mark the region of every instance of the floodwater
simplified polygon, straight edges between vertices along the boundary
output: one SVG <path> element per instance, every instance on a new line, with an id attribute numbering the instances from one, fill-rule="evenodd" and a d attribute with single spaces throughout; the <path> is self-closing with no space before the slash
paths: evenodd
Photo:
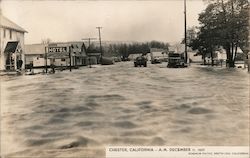
<path id="1" fill-rule="evenodd" d="M 174 69 L 166 68 L 166 64 L 154 65 L 148 63 L 148 67 L 134 68 L 132 62 L 124 62 L 109 66 L 97 66 L 93 68 L 85 67 L 71 72 L 65 71 L 50 75 L 16 76 L 1 76 L 1 151 L 2 155 L 30 157 L 38 156 L 45 157 L 75 157 L 80 156 L 105 157 L 105 146 L 110 145 L 215 145 L 249 145 L 249 75 L 246 70 L 193 66 L 183 69 Z"/>

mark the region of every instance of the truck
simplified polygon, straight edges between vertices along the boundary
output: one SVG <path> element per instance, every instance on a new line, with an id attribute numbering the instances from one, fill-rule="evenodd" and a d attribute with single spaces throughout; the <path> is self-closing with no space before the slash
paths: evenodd
<path id="1" fill-rule="evenodd" d="M 187 66 L 186 62 L 185 64 L 184 53 L 181 54 L 177 53 L 169 53 L 168 56 L 168 63 L 167 67 L 170 68 L 182 68 L 187 67 Z"/>

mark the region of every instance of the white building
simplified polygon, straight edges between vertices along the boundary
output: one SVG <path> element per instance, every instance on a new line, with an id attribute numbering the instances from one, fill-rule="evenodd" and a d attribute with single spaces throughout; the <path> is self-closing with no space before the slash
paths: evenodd
<path id="1" fill-rule="evenodd" d="M 2 15 L 1 13 L 0 16 L 0 70 L 12 70 L 23 69 L 24 67 L 24 34 L 28 32 L 22 28 Z"/>
<path id="2" fill-rule="evenodd" d="M 35 67 L 42 67 L 44 66 L 46 61 L 45 62 L 44 56 L 45 58 L 45 46 L 47 45 L 43 44 L 27 44 L 29 45 L 25 45 L 25 66 L 26 68 Z M 50 61 L 48 60 L 47 59 L 47 64 L 50 65 Z"/>
<path id="3" fill-rule="evenodd" d="M 130 60 L 134 60 L 138 57 L 142 55 L 142 53 L 139 53 L 135 54 L 129 54 L 128 59 Z"/>
<path id="4" fill-rule="evenodd" d="M 168 56 L 167 51 L 167 50 L 156 48 L 150 48 L 150 57 L 151 63 L 154 63 L 154 61 L 152 60 L 156 59 L 162 61 L 160 62 L 164 61 L 167 61 Z"/>
<path id="5" fill-rule="evenodd" d="M 69 52 L 71 52 L 71 65 L 74 66 L 82 66 L 87 65 L 88 60 L 87 62 L 86 49 L 84 43 L 82 42 L 72 41 L 74 42 L 63 42 L 51 43 L 47 45 L 43 44 L 33 44 L 25 45 L 25 62 L 26 68 L 35 67 L 33 68 L 45 67 L 46 63 L 48 66 L 52 64 L 56 66 L 68 66 L 70 65 Z M 45 59 L 46 58 L 45 52 L 46 50 L 47 58 L 47 63 Z"/>

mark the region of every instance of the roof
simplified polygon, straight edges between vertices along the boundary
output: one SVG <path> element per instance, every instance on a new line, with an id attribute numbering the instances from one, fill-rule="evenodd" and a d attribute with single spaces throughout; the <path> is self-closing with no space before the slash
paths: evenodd
<path id="1" fill-rule="evenodd" d="M 45 52 L 45 44 L 29 44 L 31 45 L 26 45 L 24 46 L 25 50 L 25 54 L 44 54 Z"/>
<path id="2" fill-rule="evenodd" d="M 0 15 L 0 27 L 5 28 L 11 29 L 19 32 L 27 33 L 27 31 L 18 25 L 2 15 L 1 13 Z"/>
<path id="3" fill-rule="evenodd" d="M 14 53 L 16 50 L 18 43 L 18 41 L 11 41 L 13 42 L 8 42 L 5 48 L 4 53 Z"/>

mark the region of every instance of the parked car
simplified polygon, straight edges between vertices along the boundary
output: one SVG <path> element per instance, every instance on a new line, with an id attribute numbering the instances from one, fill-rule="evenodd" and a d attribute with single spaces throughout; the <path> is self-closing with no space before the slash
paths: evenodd
<path id="1" fill-rule="evenodd" d="M 134 62 L 134 65 L 135 67 L 140 66 L 141 67 L 142 66 L 147 67 L 147 58 L 143 56 L 140 56 L 136 58 Z"/>
<path id="2" fill-rule="evenodd" d="M 158 57 L 154 58 L 151 59 L 151 64 L 158 64 L 162 63 L 162 60 Z"/>

